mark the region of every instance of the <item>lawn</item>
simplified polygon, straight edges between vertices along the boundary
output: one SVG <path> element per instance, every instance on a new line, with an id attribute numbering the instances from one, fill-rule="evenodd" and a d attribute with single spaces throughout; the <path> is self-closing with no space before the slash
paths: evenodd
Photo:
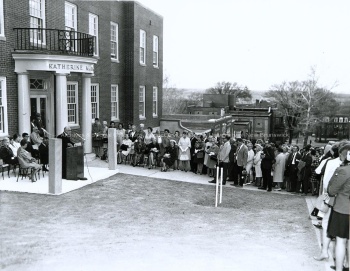
<path id="1" fill-rule="evenodd" d="M 233 270 L 241 271 L 250 270 L 268 271 L 275 270 L 291 271 L 300 270 L 311 271 L 324 270 L 323 264 L 313 261 L 312 256 L 317 254 L 319 250 L 314 230 L 309 219 L 305 199 L 296 196 L 224 187 L 223 203 L 219 208 L 214 208 L 215 186 L 195 184 L 122 174 L 118 174 L 105 180 L 99 181 L 81 189 L 59 196 L 1 192 L 0 197 L 0 243 L 0 269 L 9 270 L 154 270 Z"/>

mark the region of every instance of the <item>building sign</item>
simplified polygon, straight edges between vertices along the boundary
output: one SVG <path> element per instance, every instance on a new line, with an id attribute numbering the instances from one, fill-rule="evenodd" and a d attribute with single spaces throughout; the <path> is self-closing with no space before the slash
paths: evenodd
<path id="1" fill-rule="evenodd" d="M 94 65 L 92 64 L 80 64 L 65 62 L 66 63 L 58 62 L 51 62 L 49 63 L 48 64 L 48 70 L 54 71 L 65 72 L 74 72 L 89 73 L 93 73 L 94 71 Z"/>

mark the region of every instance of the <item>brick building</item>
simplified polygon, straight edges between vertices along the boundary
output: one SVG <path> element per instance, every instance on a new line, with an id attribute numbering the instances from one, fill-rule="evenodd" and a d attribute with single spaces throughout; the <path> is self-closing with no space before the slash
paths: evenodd
<path id="1" fill-rule="evenodd" d="M 0 0 L 0 137 L 25 132 L 31 132 L 31 119 L 36 113 L 40 113 L 47 131 L 52 136 L 62 133 L 64 127 L 68 125 L 86 138 L 85 152 L 91 152 L 91 123 L 96 116 L 103 120 L 138 124 L 142 122 L 146 126 L 159 126 L 162 109 L 163 47 L 163 18 L 135 1 L 17 0 Z"/>

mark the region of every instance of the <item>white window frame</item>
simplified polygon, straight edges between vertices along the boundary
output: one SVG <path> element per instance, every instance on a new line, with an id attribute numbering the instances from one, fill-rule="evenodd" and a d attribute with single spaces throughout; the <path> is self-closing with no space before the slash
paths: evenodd
<path id="1" fill-rule="evenodd" d="M 158 68 L 159 66 L 159 40 L 158 36 L 154 35 L 153 38 L 153 67 Z"/>
<path id="2" fill-rule="evenodd" d="M 79 111 L 78 92 L 78 82 L 70 81 L 68 81 L 67 84 L 67 108 L 68 112 L 67 113 L 68 119 L 67 119 L 69 127 L 70 126 L 78 126 L 79 124 Z M 69 121 L 69 105 L 75 105 L 75 121 Z M 68 95 L 68 91 L 72 91 L 70 90 L 69 89 L 69 85 L 75 86 L 74 93 L 75 91 L 74 96 L 75 102 L 73 103 L 69 101 L 70 96 Z"/>
<path id="3" fill-rule="evenodd" d="M 99 40 L 98 36 L 99 30 L 99 22 L 97 14 L 89 13 L 89 33 L 90 35 L 95 37 L 94 44 L 94 56 L 98 56 L 99 54 Z"/>
<path id="4" fill-rule="evenodd" d="M 3 0 L 0 0 L 0 40 L 5 40 L 5 36 L 4 21 L 4 13 L 3 4 Z"/>
<path id="5" fill-rule="evenodd" d="M 99 84 L 97 83 L 91 83 L 91 114 L 92 112 L 91 119 L 93 123 L 94 121 L 94 119 L 99 117 Z M 94 114 L 94 107 L 96 108 L 96 112 Z"/>
<path id="6" fill-rule="evenodd" d="M 2 120 L 1 118 L 1 114 L 0 115 L 0 123 L 2 123 L 2 125 L 0 125 L 0 136 L 7 136 L 8 134 L 8 120 L 7 109 L 8 105 L 7 100 L 7 90 L 6 85 L 7 87 L 6 81 L 6 77 L 0 77 L 0 92 L 1 90 L 0 97 L 0 111 L 2 107 L 3 108 L 2 112 Z"/>
<path id="7" fill-rule="evenodd" d="M 146 32 L 144 30 L 140 29 L 140 64 L 142 65 L 146 65 Z"/>
<path id="8" fill-rule="evenodd" d="M 74 51 L 77 51 L 77 40 L 76 42 L 77 36 L 77 13 L 77 6 L 69 2 L 65 2 L 65 30 L 74 31 L 75 31 L 73 38 L 75 39 L 74 49 L 75 49 Z M 66 39 L 70 39 L 72 38 L 70 34 L 68 33 L 66 33 Z M 74 16 L 72 20 L 68 20 L 67 16 L 68 15 Z M 73 12 L 72 13 L 68 13 L 67 10 L 68 8 L 72 9 Z M 71 46 L 66 46 L 66 49 L 72 51 L 74 50 L 71 50 Z M 71 24 L 67 24 L 68 21 L 71 22 L 73 23 Z"/>
<path id="9" fill-rule="evenodd" d="M 119 45 L 118 41 L 119 37 L 119 27 L 117 23 L 112 22 L 110 23 L 111 27 L 110 33 L 111 49 L 111 57 L 112 61 L 119 61 Z M 113 53 L 112 49 L 112 45 L 114 45 L 115 51 L 115 53 Z M 114 38 L 113 36 L 113 27 L 115 31 Z"/>
<path id="10" fill-rule="evenodd" d="M 40 28 L 44 29 L 46 28 L 46 24 L 45 13 L 46 15 L 45 8 L 45 0 L 29 0 L 29 8 L 30 24 L 30 28 L 37 28 L 37 26 L 40 26 L 40 21 L 42 25 Z M 30 40 L 32 43 L 45 45 L 46 43 L 45 31 L 43 30 L 44 31 L 31 30 L 30 33 Z M 35 4 L 40 5 L 38 8 L 39 10 L 31 8 L 31 2 L 34 8 Z M 38 38 L 38 35 L 41 35 L 41 38 Z M 35 19 L 36 23 L 33 23 Z"/>
<path id="11" fill-rule="evenodd" d="M 140 86 L 139 89 L 139 96 L 138 94 L 139 98 L 139 119 L 146 119 L 146 112 L 145 95 L 145 86 Z M 142 103 L 143 105 L 143 111 L 141 115 L 140 111 L 140 107 Z"/>
<path id="12" fill-rule="evenodd" d="M 153 94 L 152 103 L 152 109 L 153 117 L 158 117 L 158 87 L 153 86 L 155 87 L 153 87 L 153 91 L 152 96 Z"/>
<path id="13" fill-rule="evenodd" d="M 116 121 L 114 120 L 119 120 L 119 85 L 117 84 L 112 84 L 111 87 L 111 120 Z M 115 112 L 113 112 L 113 105 L 115 108 Z"/>

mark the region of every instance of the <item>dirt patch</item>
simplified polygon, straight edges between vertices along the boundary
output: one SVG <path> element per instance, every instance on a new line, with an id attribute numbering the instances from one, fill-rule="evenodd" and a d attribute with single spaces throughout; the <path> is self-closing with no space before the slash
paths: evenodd
<path id="1" fill-rule="evenodd" d="M 1 192 L 0 196 L 1 268 L 8 270 L 211 270 L 282 270 L 323 270 L 322 264 L 313 261 L 312 256 L 317 254 L 318 250 L 315 234 L 310 223 L 304 198 L 286 195 L 224 187 L 223 204 L 218 208 L 214 208 L 215 186 L 178 182 L 123 174 L 119 174 L 110 178 L 58 197 L 39 195 Z"/>

